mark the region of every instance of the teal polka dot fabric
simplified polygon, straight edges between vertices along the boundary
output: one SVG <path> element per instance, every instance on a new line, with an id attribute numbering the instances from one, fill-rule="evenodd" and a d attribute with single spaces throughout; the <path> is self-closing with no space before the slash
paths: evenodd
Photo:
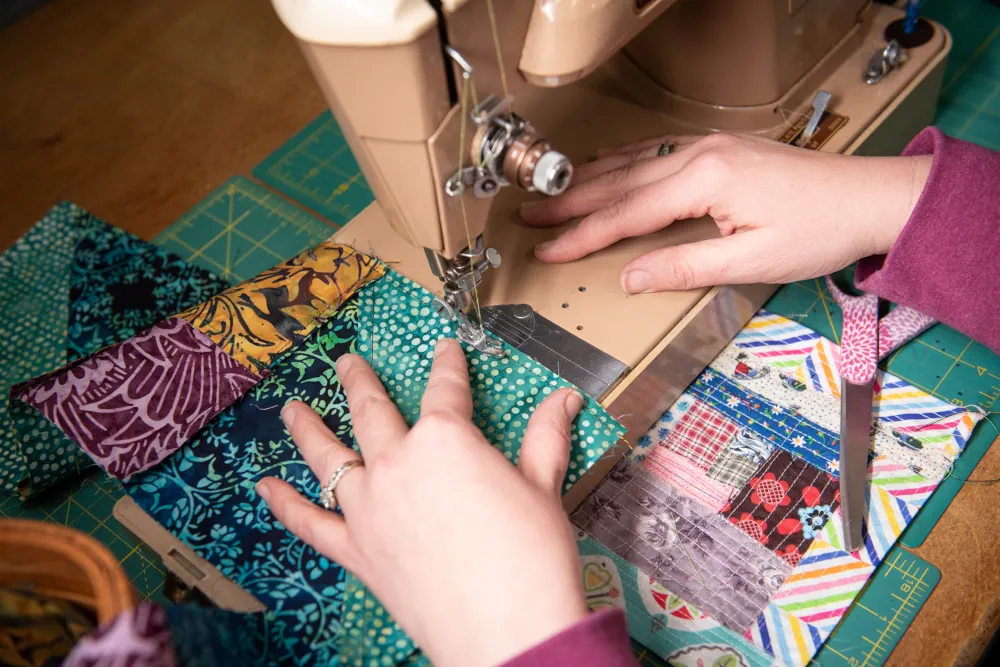
<path id="1" fill-rule="evenodd" d="M 68 443 L 57 429 L 30 432 L 25 444 L 31 451 L 23 451 L 12 432 L 6 393 L 11 386 L 62 366 L 67 360 L 66 334 L 70 303 L 70 269 L 77 240 L 89 230 L 90 218 L 87 212 L 72 203 L 64 202 L 54 207 L 8 250 L 0 254 L 0 386 L 4 394 L 0 403 L 0 490 L 8 494 L 23 488 L 31 476 L 38 478 L 40 485 L 48 478 L 58 479 L 67 467 L 73 469 L 90 461 L 75 447 L 59 450 Z M 26 455 L 34 455 L 36 447 L 45 450 L 45 461 L 33 460 L 34 469 L 29 471 Z"/>
<path id="2" fill-rule="evenodd" d="M 432 308 L 433 294 L 391 270 L 385 276 L 358 293 L 358 351 L 374 369 L 407 422 L 412 425 L 419 416 L 420 401 L 429 376 L 435 343 L 445 337 L 456 338 L 455 324 L 437 315 Z M 529 417 L 545 396 L 570 384 L 519 351 L 506 345 L 504 357 L 493 358 L 466 346 L 474 405 L 474 421 L 496 448 L 515 465 Z M 426 659 L 362 583 L 348 573 L 339 650 L 342 664 L 375 666 L 403 664 L 426 664 Z M 595 401 L 588 397 L 572 429 L 570 461 L 563 490 L 571 486 L 624 435 L 624 429 Z"/>
<path id="3" fill-rule="evenodd" d="M 359 318 L 358 352 L 370 363 L 408 423 L 413 424 L 419 415 L 420 402 L 430 371 L 435 343 L 442 338 L 456 338 L 455 324 L 436 314 L 432 308 L 433 294 L 397 273 L 389 271 L 384 278 L 368 286 L 357 295 Z M 466 346 L 474 405 L 474 421 L 490 442 L 515 464 L 528 419 L 539 403 L 555 390 L 571 385 L 534 360 L 505 344 L 505 355 L 500 358 L 491 357 Z M 564 488 L 568 488 L 619 440 L 625 430 L 595 401 L 588 396 L 572 430 L 571 456 Z"/>

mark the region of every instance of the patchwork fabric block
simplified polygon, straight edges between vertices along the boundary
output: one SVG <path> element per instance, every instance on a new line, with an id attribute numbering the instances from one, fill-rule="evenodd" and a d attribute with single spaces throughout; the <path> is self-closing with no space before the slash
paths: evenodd
<path id="1" fill-rule="evenodd" d="M 726 510 L 726 515 L 730 522 L 756 541 L 772 550 L 792 566 L 796 565 L 812 541 L 821 531 L 839 506 L 839 485 L 829 474 L 816 469 L 804 461 L 781 450 L 775 450 L 762 468 L 732 500 Z"/>
<path id="2" fill-rule="evenodd" d="M 280 476 L 311 500 L 318 498 L 319 484 L 281 424 L 280 409 L 287 401 L 297 399 L 309 403 L 347 446 L 354 444 L 345 395 L 335 373 L 335 360 L 348 351 L 365 354 L 403 414 L 412 422 L 416 418 L 436 340 L 455 331 L 431 310 L 432 294 L 390 271 L 385 278 L 365 286 L 307 339 L 270 365 L 268 376 L 163 464 L 132 479 L 126 486 L 128 492 L 150 515 L 269 607 L 269 646 L 277 647 L 275 662 L 365 664 L 427 664 L 414 645 L 362 583 L 288 533 L 272 516 L 254 490 L 254 483 L 266 474 Z M 528 418 L 540 399 L 565 384 L 546 369 L 528 362 L 515 350 L 508 350 L 508 356 L 498 361 L 469 352 L 476 421 L 498 449 L 515 462 Z M 614 444 L 624 429 L 591 400 L 573 426 L 570 475 L 579 475 Z"/>
<path id="3" fill-rule="evenodd" d="M 83 448 L 91 458 L 118 479 L 127 479 L 136 472 L 152 467 L 178 449 L 187 439 L 257 382 L 259 377 L 236 362 L 202 334 L 183 320 L 172 318 L 127 341 L 104 350 L 56 372 L 14 387 L 11 392 L 12 398 L 31 405 Z"/>
<path id="4" fill-rule="evenodd" d="M 665 446 L 687 457 L 699 467 L 706 470 L 711 467 L 718 455 L 736 436 L 738 429 L 737 425 L 715 410 L 699 402 L 693 404 L 670 433 L 664 442 Z"/>
<path id="5" fill-rule="evenodd" d="M 755 619 L 791 571 L 791 565 L 733 528 L 724 517 L 706 508 L 681 491 L 655 477 L 626 457 L 613 470 L 571 518 L 575 525 L 654 579 L 665 588 L 702 609 L 726 627 L 742 633 Z"/>
<path id="6" fill-rule="evenodd" d="M 737 489 L 741 488 L 747 484 L 761 466 L 760 462 L 736 453 L 730 449 L 721 453 L 707 473 L 708 477 L 721 483 Z"/>
<path id="7" fill-rule="evenodd" d="M 688 634 L 677 627 L 670 609 L 677 609 L 707 631 L 713 622 L 746 636 L 769 664 L 808 665 L 896 540 L 944 476 L 982 416 L 940 400 L 885 372 L 876 381 L 877 418 L 869 471 L 871 482 L 863 530 L 864 547 L 853 553 L 845 553 L 838 494 L 840 352 L 836 345 L 797 323 L 762 311 L 722 352 L 639 442 L 631 458 L 642 463 L 633 477 L 616 473 L 601 483 L 572 519 L 589 533 L 580 542 L 582 555 L 599 554 L 620 573 L 607 582 L 602 602 L 613 605 L 619 579 L 626 590 L 625 603 L 631 635 L 672 664 L 755 664 L 751 653 L 716 654 L 737 645 Z M 692 406 L 709 408 L 738 426 L 736 435 L 704 474 L 719 482 L 743 482 L 720 518 L 729 537 L 707 531 L 716 546 L 753 544 L 784 569 L 777 590 L 767 595 L 747 596 L 744 588 L 733 584 L 738 609 L 717 604 L 697 584 L 690 563 L 695 562 L 710 588 L 715 566 L 706 566 L 690 535 L 706 540 L 706 531 L 680 530 L 692 509 L 704 509 L 701 489 L 674 476 L 669 485 L 645 469 L 661 443 L 669 439 Z M 628 596 L 629 569 L 636 570 L 641 573 L 639 601 Z M 664 491 L 677 493 L 684 499 L 667 503 Z M 665 557 L 654 540 L 669 545 Z M 716 655 L 727 655 L 721 663 L 712 663 Z M 755 618 L 741 627 L 751 612 Z"/>
<path id="8" fill-rule="evenodd" d="M 303 340 L 323 318 L 327 317 L 359 288 L 384 274 L 385 269 L 375 258 L 359 253 L 351 247 L 327 241 L 296 256 L 178 315 L 189 322 L 250 370 L 260 372 L 266 369 L 276 357 Z"/>
<path id="9" fill-rule="evenodd" d="M 726 505 L 730 497 L 737 489 L 732 486 L 711 478 L 707 473 L 688 458 L 664 446 L 658 446 L 651 449 L 642 460 L 641 465 L 644 469 L 666 482 L 684 490 L 687 494 L 713 511 L 721 511 Z"/>
<path id="10" fill-rule="evenodd" d="M 0 337 L 0 386 L 5 396 L 11 387 L 125 339 L 180 310 L 203 301 L 229 284 L 206 270 L 188 264 L 157 247 L 109 225 L 74 204 L 64 202 L 55 206 L 9 249 L 0 254 L 0 320 L 6 325 L 6 335 Z M 47 420 L 35 418 L 34 409 L 15 407 L 9 423 L 6 400 L 0 402 L 0 488 L 27 498 L 94 465 L 86 453 Z"/>

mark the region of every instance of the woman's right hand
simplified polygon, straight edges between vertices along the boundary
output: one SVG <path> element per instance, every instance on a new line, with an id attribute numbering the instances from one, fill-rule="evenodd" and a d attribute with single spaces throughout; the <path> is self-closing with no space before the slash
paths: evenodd
<path id="1" fill-rule="evenodd" d="M 663 137 L 603 153 L 596 161 L 578 167 L 573 185 L 564 195 L 522 206 L 521 217 L 532 226 L 555 226 L 580 217 L 581 223 L 535 249 L 536 257 L 547 264 L 574 261 L 625 238 L 649 234 L 682 219 L 712 216 L 723 238 L 661 248 L 631 261 L 620 272 L 621 288 L 628 293 L 680 290 L 720 284 L 781 283 L 821 276 L 839 270 L 862 257 L 887 253 L 910 216 L 931 170 L 931 156 L 879 158 L 842 156 L 803 149 L 755 137 L 716 134 L 705 137 Z M 675 145 L 673 153 L 658 158 L 657 151 L 663 143 Z"/>

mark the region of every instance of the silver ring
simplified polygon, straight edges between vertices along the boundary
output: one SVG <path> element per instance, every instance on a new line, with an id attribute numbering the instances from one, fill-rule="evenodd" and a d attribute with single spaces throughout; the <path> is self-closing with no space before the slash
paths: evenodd
<path id="1" fill-rule="evenodd" d="M 675 144 L 671 143 L 662 143 L 657 152 L 657 157 L 665 156 L 671 154 L 675 148 Z"/>
<path id="2" fill-rule="evenodd" d="M 356 467 L 365 465 L 361 459 L 354 459 L 346 462 L 336 469 L 327 485 L 320 492 L 319 499 L 324 508 L 328 510 L 334 510 L 339 504 L 336 497 L 335 490 L 337 486 L 346 473 Z"/>

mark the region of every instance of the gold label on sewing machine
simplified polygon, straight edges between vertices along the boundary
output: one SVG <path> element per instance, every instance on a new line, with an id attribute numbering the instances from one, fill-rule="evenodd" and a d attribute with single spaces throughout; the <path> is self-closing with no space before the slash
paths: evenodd
<path id="1" fill-rule="evenodd" d="M 811 138 L 807 140 L 802 140 L 802 134 L 809 119 L 809 115 L 803 115 L 788 127 L 786 131 L 778 137 L 777 141 L 798 146 L 812 150 L 820 150 L 836 132 L 848 122 L 848 117 L 830 112 L 825 112 L 816 130 Z"/>

